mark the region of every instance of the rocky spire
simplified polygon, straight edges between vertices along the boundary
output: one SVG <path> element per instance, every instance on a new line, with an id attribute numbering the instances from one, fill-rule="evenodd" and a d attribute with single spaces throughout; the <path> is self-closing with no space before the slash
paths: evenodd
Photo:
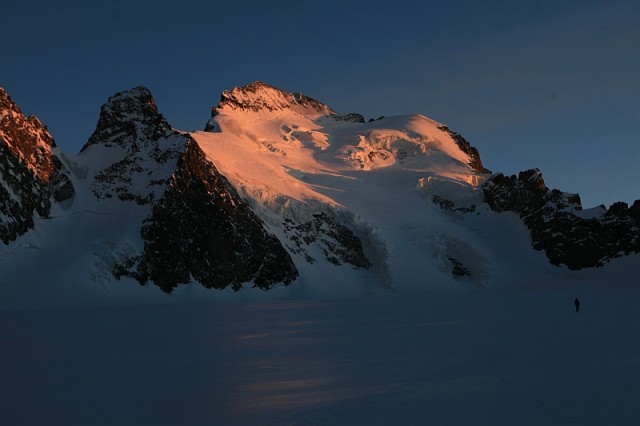
<path id="1" fill-rule="evenodd" d="M 95 130 L 81 151 L 86 150 L 89 146 L 100 143 L 106 146 L 121 146 L 135 151 L 139 144 L 149 140 L 156 140 L 171 133 L 172 129 L 163 115 L 159 113 L 153 97 L 148 89 L 140 86 L 127 91 L 120 92 L 109 98 L 107 102 L 101 108 L 100 117 Z"/>

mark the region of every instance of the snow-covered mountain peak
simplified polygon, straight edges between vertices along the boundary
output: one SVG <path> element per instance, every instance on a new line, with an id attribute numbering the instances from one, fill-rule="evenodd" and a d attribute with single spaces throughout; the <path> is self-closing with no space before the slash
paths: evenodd
<path id="1" fill-rule="evenodd" d="M 262 82 L 255 82 L 223 93 L 220 103 L 212 111 L 212 116 L 204 130 L 213 133 L 222 133 L 225 140 L 237 139 L 237 144 L 248 145 L 249 150 L 269 151 L 261 156 L 277 156 L 286 168 L 300 169 L 295 162 L 304 156 L 304 170 L 309 170 L 310 163 L 319 163 L 317 169 L 352 170 L 372 170 L 391 166 L 434 171 L 454 168 L 455 172 L 489 174 L 488 170 L 483 167 L 478 152 L 459 134 L 451 131 L 444 125 L 421 115 L 380 118 L 366 123 L 362 116 L 354 113 L 341 115 L 325 104 L 300 93 L 288 93 Z"/>
<path id="2" fill-rule="evenodd" d="M 147 88 L 139 86 L 127 91 L 120 92 L 109 98 L 107 102 L 101 108 L 99 120 L 95 130 L 81 151 L 85 151 L 88 147 L 97 143 L 104 143 L 108 146 L 121 146 L 135 149 L 137 144 L 146 140 L 155 139 L 161 136 L 166 135 L 173 130 L 163 115 L 159 112 L 153 97 Z"/>
<path id="3" fill-rule="evenodd" d="M 101 199 L 113 198 L 123 201 L 133 201 L 138 204 L 143 205 L 153 202 L 162 194 L 166 186 L 168 177 L 175 169 L 178 158 L 185 150 L 190 138 L 172 128 L 158 109 L 150 91 L 144 87 L 137 87 L 128 91 L 120 92 L 111 97 L 101 108 L 100 116 L 95 130 L 81 151 L 79 159 L 92 173 L 89 178 L 91 190 L 96 198 Z"/>

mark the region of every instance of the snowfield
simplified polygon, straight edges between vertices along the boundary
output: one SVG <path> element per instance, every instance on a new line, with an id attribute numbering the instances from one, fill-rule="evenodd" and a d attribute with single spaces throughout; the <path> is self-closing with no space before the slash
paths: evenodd
<path id="1" fill-rule="evenodd" d="M 435 295 L 419 298 L 392 296 L 336 300 L 296 300 L 280 302 L 203 303 L 86 308 L 0 311 L 0 408 L 4 424 L 127 425 L 334 425 L 339 424 L 404 425 L 627 425 L 640 423 L 640 347 L 636 340 L 640 332 L 639 289 L 604 286 L 495 293 L 480 291 L 457 295 Z M 576 294 L 582 298 L 582 312 L 575 314 L 572 302 Z"/>

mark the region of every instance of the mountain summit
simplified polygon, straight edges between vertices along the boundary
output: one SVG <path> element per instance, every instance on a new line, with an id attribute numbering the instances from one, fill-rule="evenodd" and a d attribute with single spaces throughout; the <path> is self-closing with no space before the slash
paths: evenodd
<path id="1" fill-rule="evenodd" d="M 341 115 L 337 113 L 328 106 L 317 100 L 300 93 L 288 93 L 265 83 L 257 81 L 248 85 L 224 91 L 217 106 L 212 107 L 212 118 L 205 127 L 205 131 L 215 131 L 216 127 L 213 118 L 221 114 L 227 114 L 235 112 L 244 113 L 250 112 L 257 113 L 265 112 L 269 113 L 287 111 L 291 113 L 314 118 L 325 116 L 340 121 L 364 122 L 364 118 L 360 114 L 352 113 Z"/>
<path id="2" fill-rule="evenodd" d="M 326 105 L 301 93 L 288 93 L 260 81 L 256 81 L 248 85 L 223 92 L 218 106 L 213 108 L 214 115 L 225 110 L 236 110 L 257 112 L 262 110 L 271 111 L 281 111 L 287 109 L 291 109 L 304 114 L 337 115 L 334 111 Z"/>
<path id="3" fill-rule="evenodd" d="M 422 115 L 385 117 L 367 122 L 358 113 L 341 114 L 321 102 L 299 93 L 288 93 L 259 81 L 224 92 L 204 130 L 190 133 L 173 129 L 156 105 L 150 90 L 140 86 L 114 95 L 102 106 L 96 128 L 78 155 L 62 153 L 36 117 L 25 117 L 2 89 L 0 95 L 0 236 L 6 249 L 0 253 L 0 266 L 9 283 L 0 283 L 0 300 L 7 304 L 71 304 L 125 302 L 135 300 L 166 300 L 165 292 L 177 300 L 235 296 L 207 289 L 234 289 L 258 298 L 266 290 L 278 297 L 339 297 L 392 290 L 408 292 L 483 287 L 536 286 L 549 280 L 582 282 L 584 276 L 569 271 L 604 265 L 592 280 L 639 272 L 621 261 L 640 252 L 640 203 L 583 210 L 578 196 L 547 188 L 538 169 L 507 176 L 486 170 L 475 147 L 447 126 Z"/>
<path id="4" fill-rule="evenodd" d="M 99 120 L 95 130 L 81 151 L 85 150 L 90 146 L 98 142 L 125 146 L 132 143 L 134 149 L 137 144 L 167 135 L 173 130 L 162 114 L 160 114 L 150 91 L 144 87 L 137 87 L 128 91 L 120 92 L 109 98 L 107 102 L 101 108 Z"/>

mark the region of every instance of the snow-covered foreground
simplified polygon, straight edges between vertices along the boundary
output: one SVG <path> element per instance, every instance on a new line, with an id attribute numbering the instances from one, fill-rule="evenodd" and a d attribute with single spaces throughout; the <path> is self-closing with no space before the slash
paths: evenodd
<path id="1" fill-rule="evenodd" d="M 336 301 L 321 300 L 151 305 L 0 311 L 0 415 L 3 424 L 153 425 L 314 424 L 554 425 L 559 424 L 599 425 L 640 424 L 640 342 L 639 288 L 567 289 L 491 293 L 480 290 L 463 295 L 441 294 L 422 298 L 388 295 Z M 582 313 L 573 312 L 573 297 L 582 298 Z"/>

